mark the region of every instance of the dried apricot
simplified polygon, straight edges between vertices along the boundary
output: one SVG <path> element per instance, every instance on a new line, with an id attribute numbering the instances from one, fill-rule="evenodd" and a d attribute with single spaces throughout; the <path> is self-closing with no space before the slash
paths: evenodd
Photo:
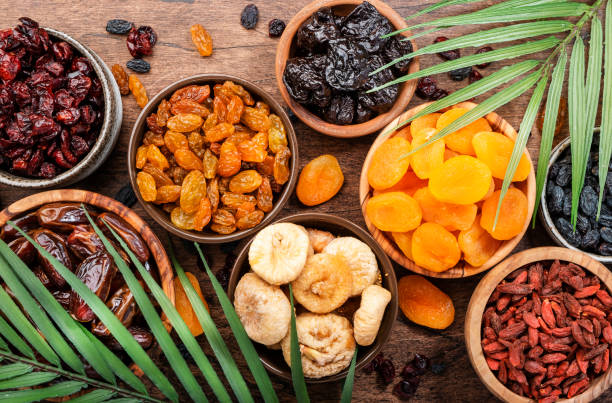
<path id="1" fill-rule="evenodd" d="M 515 142 L 503 134 L 495 132 L 480 132 L 473 136 L 472 142 L 477 158 L 484 162 L 491 170 L 493 177 L 501 179 L 505 177 L 507 166 L 511 157 Z M 527 178 L 531 170 L 531 164 L 524 152 L 520 159 L 512 180 L 513 181 L 522 181 Z"/>
<path id="2" fill-rule="evenodd" d="M 438 120 L 442 113 L 431 113 L 420 117 L 413 120 L 410 125 L 412 133 L 416 133 L 425 128 L 431 128 L 436 129 L 436 124 Z"/>
<path id="3" fill-rule="evenodd" d="M 298 182 L 296 192 L 298 199 L 304 204 L 308 206 L 318 205 L 327 201 L 337 194 L 343 184 L 344 178 L 341 168 L 336 158 L 332 155 L 326 154 L 318 157 L 310 161 L 301 171 Z"/>
<path id="4" fill-rule="evenodd" d="M 374 190 L 372 195 L 376 195 L 382 193 L 398 191 L 402 191 L 406 193 L 411 196 L 419 189 L 428 185 L 428 181 L 421 179 L 412 171 L 408 170 L 401 180 L 391 187 L 383 190 Z"/>
<path id="5" fill-rule="evenodd" d="M 184 134 L 169 130 L 164 134 L 164 142 L 166 147 L 173 153 L 177 150 L 181 148 L 187 148 L 189 147 L 187 138 Z"/>
<path id="6" fill-rule="evenodd" d="M 254 192 L 262 183 L 262 176 L 255 170 L 244 170 L 235 175 L 231 180 L 229 184 L 229 188 L 231 192 L 240 194 Z"/>
<path id="7" fill-rule="evenodd" d="M 470 204 L 475 203 L 484 197 L 489 189 L 492 176 L 490 170 L 486 164 L 475 158 L 467 155 L 461 155 L 453 158 L 446 161 L 431 173 L 429 183 L 429 189 L 435 198 L 444 202 L 459 204 Z"/>
<path id="8" fill-rule="evenodd" d="M 455 311 L 453 303 L 449 296 L 447 295 L 423 277 L 418 275 L 409 275 L 401 278 L 398 284 L 398 302 L 401 310 L 408 319 L 417 324 L 431 328 L 438 329 L 444 329 L 450 326 L 454 320 Z"/>
<path id="9" fill-rule="evenodd" d="M 163 170 L 169 168 L 169 164 L 168 161 L 157 146 L 150 144 L 147 149 L 147 161 L 153 165 Z"/>
<path id="10" fill-rule="evenodd" d="M 239 172 L 241 167 L 241 157 L 240 153 L 237 148 L 233 143 L 227 141 L 222 144 L 220 151 L 219 159 L 217 167 L 217 171 L 220 176 L 227 177 L 231 176 Z"/>
<path id="11" fill-rule="evenodd" d="M 480 226 L 479 219 L 476 219 L 470 228 L 459 233 L 458 240 L 459 247 L 463 253 L 463 257 L 466 262 L 475 267 L 481 266 L 489 260 L 495 253 L 501 244 L 501 241 L 495 239 L 486 231 Z"/>
<path id="12" fill-rule="evenodd" d="M 189 230 L 194 230 L 194 220 L 195 214 L 189 214 L 185 212 L 179 207 L 175 207 L 170 214 L 171 221 L 174 225 L 180 229 Z"/>
<path id="13" fill-rule="evenodd" d="M 137 174 L 137 184 L 140 193 L 144 201 L 150 202 L 155 201 L 157 195 L 157 191 L 155 181 L 153 177 L 149 174 L 142 171 Z"/>
<path id="14" fill-rule="evenodd" d="M 368 169 L 368 181 L 371 187 L 375 189 L 385 189 L 391 187 L 401 180 L 410 165 L 410 158 L 403 157 L 410 152 L 410 143 L 402 137 L 393 137 L 382 143 L 375 151 Z"/>
<path id="15" fill-rule="evenodd" d="M 483 118 L 479 118 L 466 126 L 444 137 L 447 147 L 462 154 L 475 155 L 475 151 L 472 145 L 472 137 L 477 133 L 483 131 L 491 131 L 491 128 L 487 120 Z M 454 121 L 466 113 L 469 109 L 461 108 L 453 108 L 443 113 L 436 122 L 436 129 L 440 130 L 447 126 Z"/>
<path id="16" fill-rule="evenodd" d="M 502 201 L 497 222 L 494 229 L 494 222 L 501 191 L 495 191 L 492 196 L 485 201 L 482 207 L 482 216 L 480 222 L 481 226 L 494 238 L 500 240 L 508 240 L 519 234 L 523 229 L 527 219 L 528 207 L 528 203 L 527 198 L 523 192 L 516 188 L 512 187 L 508 189 L 506 194 Z"/>
<path id="17" fill-rule="evenodd" d="M 420 225 L 414 232 L 412 238 L 412 254 L 414 262 L 418 265 L 429 270 L 436 272 L 443 272 L 455 266 L 461 257 L 461 254 L 456 237 L 442 226 L 435 223 L 427 222 Z"/>
<path id="18" fill-rule="evenodd" d="M 157 204 L 169 203 L 173 203 L 177 201 L 180 195 L 181 191 L 181 186 L 173 185 L 162 186 L 157 188 L 157 194 L 155 202 Z"/>
<path id="19" fill-rule="evenodd" d="M 412 260 L 413 259 L 412 254 L 412 237 L 413 231 L 407 232 L 392 232 L 391 234 L 396 244 L 403 253 L 407 257 Z"/>
<path id="20" fill-rule="evenodd" d="M 444 152 L 444 161 L 445 161 L 453 157 L 461 155 L 455 151 L 446 148 Z"/>
<path id="21" fill-rule="evenodd" d="M 190 132 L 200 128 L 203 123 L 203 118 L 195 114 L 189 113 L 180 113 L 169 118 L 166 124 L 169 130 L 180 132 Z"/>
<path id="22" fill-rule="evenodd" d="M 366 214 L 375 227 L 383 231 L 402 232 L 410 231 L 419 226 L 422 218 L 422 213 L 418 202 L 404 192 L 388 192 L 373 197 L 368 200 L 366 207 Z"/>
<path id="23" fill-rule="evenodd" d="M 410 142 L 412 141 L 411 129 L 411 125 L 406 125 L 398 131 L 393 134 L 393 138 L 394 137 L 402 138 Z"/>
<path id="24" fill-rule="evenodd" d="M 174 156 L 178 165 L 183 168 L 189 171 L 194 170 L 202 170 L 203 166 L 202 162 L 191 150 L 184 148 L 180 148 L 175 151 Z"/>
<path id="25" fill-rule="evenodd" d="M 422 212 L 422 217 L 424 221 L 438 223 L 450 231 L 463 230 L 469 229 L 472 225 L 476 217 L 478 208 L 475 204 L 466 204 L 462 205 L 443 202 L 437 200 L 431 193 L 427 186 L 418 190 L 414 193 L 413 198 L 418 202 Z"/>
<path id="26" fill-rule="evenodd" d="M 185 178 L 183 182 L 180 197 L 180 206 L 183 211 L 189 214 L 195 213 L 198 209 L 201 200 L 206 194 L 206 182 L 203 173 L 198 170 L 192 170 Z"/>
<path id="27" fill-rule="evenodd" d="M 194 217 L 194 229 L 197 231 L 202 231 L 205 226 L 210 222 L 212 215 L 212 207 L 210 201 L 207 197 L 203 197 L 200 201 L 199 205 Z"/>
<path id="28" fill-rule="evenodd" d="M 410 165 L 417 176 L 421 179 L 425 179 L 429 178 L 432 172 L 441 166 L 444 162 L 444 157 L 445 143 L 443 139 L 435 141 L 429 145 L 413 153 L 410 157 Z M 411 146 L 412 151 L 416 150 L 421 146 L 429 141 L 430 137 L 435 133 L 435 129 L 425 128 L 418 133 L 413 135 Z"/>
<path id="29" fill-rule="evenodd" d="M 175 276 L 174 281 L 175 305 L 180 316 L 187 325 L 193 336 L 196 337 L 204 333 L 199 321 L 186 294 L 181 282 L 179 278 Z M 207 310 L 210 310 L 204 298 L 198 281 L 194 275 L 188 271 L 184 273 L 204 304 Z"/>

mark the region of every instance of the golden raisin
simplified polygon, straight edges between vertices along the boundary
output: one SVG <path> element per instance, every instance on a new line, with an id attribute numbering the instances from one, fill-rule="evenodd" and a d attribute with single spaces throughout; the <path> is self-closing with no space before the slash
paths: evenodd
<path id="1" fill-rule="evenodd" d="M 171 221 L 175 226 L 181 229 L 188 230 L 194 230 L 194 222 L 195 214 L 189 214 L 185 212 L 179 207 L 175 207 L 172 211 L 170 215 Z"/>
<path id="2" fill-rule="evenodd" d="M 209 200 L 211 203 L 211 208 L 213 212 L 217 209 L 219 202 L 220 197 L 219 192 L 218 182 L 218 178 L 215 177 L 212 181 L 210 181 L 207 187 L 207 196 Z"/>
<path id="3" fill-rule="evenodd" d="M 242 99 L 236 95 L 232 95 L 228 104 L 227 105 L 227 110 L 226 121 L 231 124 L 238 124 L 244 109 L 244 105 Z"/>
<path id="4" fill-rule="evenodd" d="M 200 133 L 200 131 L 192 131 L 188 136 L 188 146 L 195 155 L 199 158 L 203 158 L 205 151 L 205 138 Z"/>
<path id="5" fill-rule="evenodd" d="M 491 131 L 491 128 L 487 120 L 483 118 L 479 118 L 466 126 L 444 137 L 447 147 L 462 154 L 475 155 L 474 149 L 472 145 L 472 137 L 477 133 L 483 131 Z M 443 113 L 437 121 L 436 126 L 437 131 L 441 130 L 457 119 L 468 111 L 468 109 L 462 108 L 453 108 Z"/>
<path id="6" fill-rule="evenodd" d="M 373 189 L 383 189 L 391 187 L 397 183 L 404 175 L 408 169 L 410 162 L 410 158 L 401 158 L 410 152 L 410 143 L 402 137 L 394 137 L 382 143 L 375 151 L 368 170 L 368 182 Z"/>
<path id="7" fill-rule="evenodd" d="M 462 155 L 452 158 L 446 161 L 431 173 L 429 183 L 429 189 L 435 198 L 444 202 L 459 204 L 470 204 L 475 203 L 484 197 L 487 193 L 489 189 L 492 177 L 491 172 L 487 165 L 475 158 L 467 155 Z"/>
<path id="8" fill-rule="evenodd" d="M 256 210 L 238 219 L 235 224 L 237 229 L 243 230 L 252 228 L 259 224 L 264 218 L 264 212 L 260 210 Z"/>
<path id="9" fill-rule="evenodd" d="M 244 203 L 251 203 L 256 204 L 256 198 L 251 195 L 239 194 L 237 193 L 225 192 L 221 198 L 223 205 L 229 208 L 236 208 L 240 207 Z"/>
<path id="10" fill-rule="evenodd" d="M 210 92 L 210 87 L 207 85 L 199 86 L 201 85 L 190 85 L 177 90 L 173 94 L 170 99 L 170 103 L 174 104 L 182 99 L 190 99 L 194 101 L 199 103 L 203 103 L 209 96 Z"/>
<path id="11" fill-rule="evenodd" d="M 203 166 L 202 161 L 190 150 L 185 148 L 181 148 L 176 150 L 174 154 L 177 164 L 181 167 L 189 171 L 194 170 L 202 170 Z"/>
<path id="12" fill-rule="evenodd" d="M 494 132 L 479 132 L 472 139 L 472 143 L 476 153 L 477 158 L 484 162 L 491 170 L 493 177 L 500 179 L 504 179 L 509 161 L 515 144 L 516 143 L 503 134 Z M 527 178 L 531 170 L 531 164 L 524 152 L 520 159 L 512 180 L 513 181 L 522 181 Z"/>
<path id="13" fill-rule="evenodd" d="M 190 99 L 181 99 L 172 105 L 172 113 L 176 115 L 176 114 L 185 113 L 194 114 L 199 116 L 203 118 L 209 116 L 210 112 L 205 106 Z"/>
<path id="14" fill-rule="evenodd" d="M 257 191 L 256 197 L 257 201 L 257 207 L 264 212 L 270 212 L 273 208 L 273 195 L 269 179 L 268 177 L 263 177 L 262 182 Z"/>
<path id="15" fill-rule="evenodd" d="M 227 112 L 227 105 L 229 101 L 228 97 L 227 97 L 222 94 L 215 92 L 215 96 L 213 100 L 213 111 L 218 117 L 219 122 L 226 122 Z M 216 88 L 218 87 L 218 83 L 215 87 Z"/>
<path id="16" fill-rule="evenodd" d="M 219 123 L 218 115 L 216 113 L 212 113 L 207 116 L 205 123 L 204 123 L 202 128 L 204 131 L 212 129 L 215 126 Z"/>
<path id="17" fill-rule="evenodd" d="M 137 175 L 137 185 L 143 200 L 150 202 L 155 201 L 157 196 L 157 191 L 155 181 L 153 177 L 149 174 L 141 171 Z"/>
<path id="18" fill-rule="evenodd" d="M 453 303 L 449 296 L 447 295 L 423 277 L 418 275 L 409 275 L 401 278 L 398 284 L 398 301 L 400 308 L 406 317 L 416 324 L 436 329 L 444 329 L 450 326 L 454 320 L 455 311 Z"/>
<path id="19" fill-rule="evenodd" d="M 257 142 L 256 135 L 253 139 L 240 142 L 237 146 L 243 161 L 260 163 L 264 161 L 267 155 L 266 148 L 260 146 Z M 264 133 L 258 133 L 259 135 Z"/>
<path id="20" fill-rule="evenodd" d="M 138 147 L 136 154 L 136 164 L 135 164 L 137 169 L 142 169 L 146 163 L 148 146 L 143 145 Z"/>
<path id="21" fill-rule="evenodd" d="M 200 128 L 203 123 L 202 117 L 191 113 L 180 113 L 169 118 L 166 124 L 169 130 L 180 132 L 190 132 Z"/>
<path id="22" fill-rule="evenodd" d="M 127 74 L 121 65 L 115 63 L 111 68 L 112 73 L 119 88 L 121 95 L 126 95 L 130 93 L 130 88 L 128 82 L 128 78 Z"/>
<path id="23" fill-rule="evenodd" d="M 267 155 L 261 163 L 257 163 L 256 166 L 257 171 L 266 176 L 273 176 L 274 162 L 275 160 L 273 156 Z"/>
<path id="24" fill-rule="evenodd" d="M 259 101 L 255 104 L 255 108 L 259 110 L 263 113 L 267 115 L 271 114 L 270 113 L 270 107 L 265 102 Z"/>
<path id="25" fill-rule="evenodd" d="M 208 149 L 204 152 L 203 165 L 203 172 L 206 179 L 212 179 L 216 176 L 217 170 L 218 160 L 216 156 Z"/>
<path id="26" fill-rule="evenodd" d="M 212 215 L 212 209 L 210 201 L 207 197 L 202 197 L 197 210 L 194 217 L 194 229 L 197 231 L 202 231 L 205 226 L 210 222 Z"/>
<path id="27" fill-rule="evenodd" d="M 134 96 L 139 107 L 143 108 L 148 102 L 148 98 L 144 87 L 136 75 L 130 75 L 128 80 L 129 88 Z"/>
<path id="28" fill-rule="evenodd" d="M 249 106 L 254 105 L 255 102 L 249 92 L 244 89 L 244 87 L 231 81 L 225 81 L 222 86 L 224 92 L 228 95 L 232 93 L 239 96 L 243 101 L 244 104 Z"/>
<path id="29" fill-rule="evenodd" d="M 235 215 L 236 220 L 238 220 L 243 217 L 250 213 L 255 211 L 256 205 L 252 202 L 245 202 L 241 204 L 240 204 L 236 210 Z"/>
<path id="30" fill-rule="evenodd" d="M 402 192 L 388 192 L 373 197 L 369 199 L 366 205 L 366 214 L 375 227 L 383 231 L 402 232 L 410 231 L 419 226 L 422 218 L 422 213 L 419 204 L 413 198 Z"/>
<path id="31" fill-rule="evenodd" d="M 200 170 L 192 170 L 185 178 L 183 182 L 180 197 L 180 206 L 183 211 L 189 214 L 196 212 L 199 206 L 200 200 L 206 196 L 206 182 L 204 176 Z"/>
<path id="32" fill-rule="evenodd" d="M 414 232 L 412 238 L 412 256 L 415 263 L 424 268 L 436 272 L 443 272 L 455 266 L 458 262 L 461 256 L 461 252 L 459 248 L 457 240 L 453 234 L 440 225 L 435 223 L 427 222 L 420 225 Z"/>
<path id="33" fill-rule="evenodd" d="M 245 125 L 252 130 L 259 132 L 266 132 L 270 129 L 271 125 L 270 118 L 259 110 L 254 108 L 249 107 L 245 107 L 243 113 L 241 117 L 241 122 Z"/>
<path id="34" fill-rule="evenodd" d="M 523 192 L 517 188 L 511 187 L 507 191 L 502 201 L 497 222 L 494 229 L 494 222 L 501 191 L 495 191 L 492 196 L 485 201 L 482 207 L 482 214 L 480 224 L 494 238 L 500 240 L 507 240 L 512 238 L 521 233 L 526 223 L 528 211 L 528 203 L 527 198 Z"/>
<path id="35" fill-rule="evenodd" d="M 164 134 L 164 141 L 167 148 L 173 153 L 177 150 L 181 148 L 188 148 L 188 143 L 187 139 L 184 134 L 169 130 Z"/>
<path id="36" fill-rule="evenodd" d="M 213 49 L 213 43 L 212 38 L 206 29 L 200 24 L 195 24 L 190 27 L 190 30 L 192 41 L 201 56 L 211 56 Z"/>
<path id="37" fill-rule="evenodd" d="M 149 163 L 148 163 L 143 166 L 143 171 L 149 174 L 154 178 L 155 182 L 158 187 L 172 185 L 174 184 L 171 178 L 160 168 Z"/>
<path id="38" fill-rule="evenodd" d="M 466 262 L 475 267 L 483 266 L 496 252 L 501 244 L 501 241 L 495 239 L 485 230 L 481 227 L 479 218 L 477 218 L 469 229 L 461 231 L 458 236 L 458 245 L 463 253 L 463 257 Z"/>
<path id="39" fill-rule="evenodd" d="M 212 223 L 210 227 L 211 230 L 220 234 L 225 235 L 232 233 L 236 231 L 236 229 L 235 225 L 227 226 L 221 225 L 216 223 Z"/>
<path id="40" fill-rule="evenodd" d="M 173 203 L 177 201 L 180 195 L 181 191 L 181 186 L 173 185 L 165 185 L 167 186 L 162 186 L 157 189 L 157 195 L 155 203 L 159 204 L 168 203 Z"/>
<path id="41" fill-rule="evenodd" d="M 156 115 L 157 125 L 160 127 L 164 127 L 166 124 L 168 119 L 171 115 L 171 110 L 172 104 L 171 106 L 170 102 L 165 99 L 159 103 Z"/>
<path id="42" fill-rule="evenodd" d="M 235 129 L 233 125 L 229 123 L 220 123 L 210 129 L 205 130 L 206 141 L 211 142 L 219 142 L 228 137 L 234 133 Z"/>
<path id="43" fill-rule="evenodd" d="M 163 155 L 158 147 L 152 144 L 147 147 L 147 161 L 153 165 L 163 170 L 169 168 L 169 163 L 165 156 Z"/>
<path id="44" fill-rule="evenodd" d="M 159 133 L 155 133 L 151 131 L 146 131 L 143 140 L 143 145 L 148 145 L 153 144 L 159 147 L 163 146 L 165 145 L 163 135 Z"/>
<path id="45" fill-rule="evenodd" d="M 276 182 L 280 185 L 285 184 L 288 180 L 290 175 L 289 160 L 291 156 L 291 152 L 288 147 L 282 145 L 280 150 L 275 156 L 273 170 L 273 175 Z"/>
<path id="46" fill-rule="evenodd" d="M 220 176 L 227 177 L 231 176 L 239 172 L 241 167 L 241 158 L 240 153 L 237 148 L 233 143 L 225 141 L 222 145 L 220 150 L 219 161 L 217 167 L 217 171 Z"/>
<path id="47" fill-rule="evenodd" d="M 344 178 L 341 168 L 336 158 L 332 155 L 326 154 L 318 157 L 309 162 L 302 170 L 299 177 L 296 193 L 299 200 L 304 204 L 308 206 L 318 205 L 327 201 L 337 194 L 343 184 Z"/>
<path id="48" fill-rule="evenodd" d="M 225 209 L 221 208 L 220 208 L 213 214 L 212 219 L 213 223 L 224 226 L 234 226 L 235 224 L 235 218 L 233 214 L 229 211 Z"/>
<path id="49" fill-rule="evenodd" d="M 240 172 L 233 177 L 232 178 L 229 184 L 229 188 L 231 192 L 240 194 L 253 192 L 261 185 L 262 181 L 262 177 L 257 171 L 253 170 L 247 170 Z"/>
<path id="50" fill-rule="evenodd" d="M 470 228 L 475 220 L 478 208 L 475 204 L 468 204 L 462 205 L 443 202 L 438 201 L 431 193 L 427 186 L 416 191 L 413 196 L 421 208 L 424 221 L 437 223 L 443 226 L 449 231 L 466 230 Z"/>

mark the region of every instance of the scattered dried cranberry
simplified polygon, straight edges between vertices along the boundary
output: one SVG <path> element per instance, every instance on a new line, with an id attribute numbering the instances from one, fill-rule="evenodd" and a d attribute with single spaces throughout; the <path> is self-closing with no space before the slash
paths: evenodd
<path id="1" fill-rule="evenodd" d="M 419 79 L 417 86 L 416 93 L 420 98 L 425 99 L 430 99 L 437 89 L 437 82 L 432 78 L 428 77 L 424 77 Z"/>
<path id="2" fill-rule="evenodd" d="M 441 89 L 438 88 L 431 96 L 429 99 L 432 100 L 437 100 L 445 97 L 449 95 L 449 93 L 447 90 Z"/>
<path id="3" fill-rule="evenodd" d="M 414 396 L 417 390 L 418 382 L 416 385 L 405 380 L 401 380 L 393 389 L 393 394 L 397 396 L 400 400 L 408 400 Z"/>
<path id="4" fill-rule="evenodd" d="M 472 67 L 471 66 L 467 66 L 467 67 L 460 68 L 450 71 L 449 74 L 450 78 L 455 81 L 461 81 L 468 77 L 472 71 Z"/>
<path id="5" fill-rule="evenodd" d="M 415 352 L 415 356 L 411 363 L 417 370 L 419 374 L 420 375 L 424 374 L 426 369 L 428 368 L 430 364 L 430 359 L 425 356 Z"/>
<path id="6" fill-rule="evenodd" d="M 452 49 L 454 50 L 449 50 L 437 53 L 440 57 L 446 60 L 454 60 L 459 58 L 460 56 L 460 50 L 458 49 Z M 434 43 L 437 43 L 442 42 L 448 40 L 448 38 L 443 36 L 438 36 L 440 37 L 435 38 Z"/>
<path id="7" fill-rule="evenodd" d="M 134 58 L 140 58 L 151 54 L 154 46 L 157 41 L 157 36 L 153 29 L 149 26 L 141 26 L 138 28 L 132 28 L 129 33 L 127 39 L 127 46 L 130 53 Z"/>
<path id="8" fill-rule="evenodd" d="M 394 365 L 392 361 L 388 359 L 383 359 L 379 365 L 378 372 L 386 385 L 392 383 L 396 373 Z"/>
<path id="9" fill-rule="evenodd" d="M 285 22 L 279 19 L 272 19 L 269 23 L 269 36 L 272 37 L 277 37 L 281 36 L 286 26 Z"/>
<path id="10" fill-rule="evenodd" d="M 247 29 L 253 29 L 256 25 L 258 21 L 258 9 L 256 5 L 252 4 L 248 4 L 243 10 L 241 14 L 240 21 L 242 26 Z"/>
<path id="11" fill-rule="evenodd" d="M 381 363 L 384 359 L 384 354 L 381 352 L 367 365 L 363 368 L 363 371 L 368 374 L 369 374 L 376 370 L 377 371 L 380 366 Z"/>
<path id="12" fill-rule="evenodd" d="M 474 82 L 478 81 L 483 78 L 483 77 L 480 72 L 474 69 L 472 69 L 468 78 L 470 84 L 474 83 Z"/>
<path id="13" fill-rule="evenodd" d="M 493 50 L 493 48 L 489 46 L 486 46 L 479 49 L 474 53 L 476 54 L 480 54 L 488 52 Z M 484 63 L 476 65 L 476 67 L 483 69 L 487 67 L 492 63 L 490 62 L 486 63 Z"/>

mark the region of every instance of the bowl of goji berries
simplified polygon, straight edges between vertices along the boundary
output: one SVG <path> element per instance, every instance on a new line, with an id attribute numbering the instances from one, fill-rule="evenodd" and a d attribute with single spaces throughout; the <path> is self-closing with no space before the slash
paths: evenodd
<path id="1" fill-rule="evenodd" d="M 0 31 L 0 77 L 4 83 L 0 91 L 0 183 L 16 187 L 36 189 L 64 186 L 83 179 L 95 171 L 109 156 L 118 138 L 122 117 L 122 105 L 119 90 L 104 62 L 91 50 L 65 33 L 48 28 L 40 27 L 36 21 L 23 16 L 15 28 Z"/>
<path id="2" fill-rule="evenodd" d="M 541 247 L 523 251 L 508 258 L 494 268 L 480 281 L 471 298 L 465 320 L 465 336 L 468 355 L 474 369 L 487 388 L 500 400 L 516 402 L 553 402 L 559 400 L 571 402 L 588 402 L 600 395 L 609 387 L 612 376 L 610 365 L 612 346 L 612 274 L 605 266 L 585 253 L 561 247 Z"/>
<path id="3" fill-rule="evenodd" d="M 220 243 L 234 241 L 252 234 L 271 222 L 287 202 L 295 187 L 297 179 L 297 140 L 287 113 L 274 98 L 252 83 L 236 77 L 218 74 L 203 74 L 178 81 L 165 88 L 146 105 L 133 128 L 128 150 L 128 166 L 131 183 L 139 200 L 149 215 L 168 231 L 182 238 L 203 243 Z"/>

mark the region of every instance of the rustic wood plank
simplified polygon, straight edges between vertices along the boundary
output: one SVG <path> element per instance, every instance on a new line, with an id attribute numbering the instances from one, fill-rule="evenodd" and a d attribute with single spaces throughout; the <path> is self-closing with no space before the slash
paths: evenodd
<path id="1" fill-rule="evenodd" d="M 13 27 L 20 16 L 28 16 L 47 26 L 66 32 L 94 50 L 107 64 L 124 63 L 131 58 L 125 46 L 125 37 L 106 34 L 104 29 L 107 19 L 122 18 L 133 21 L 138 25 L 151 25 L 160 37 L 152 56 L 146 59 L 152 64 L 151 73 L 139 76 L 150 96 L 178 79 L 199 73 L 224 72 L 252 80 L 280 99 L 274 76 L 274 59 L 277 40 L 267 37 L 267 24 L 270 19 L 279 18 L 287 21 L 309 1 L 252 0 L 260 9 L 260 20 L 255 30 L 247 31 L 239 25 L 240 12 L 247 2 L 215 0 L 148 0 L 79 2 L 26 0 L 5 2 L 0 19 L 0 27 Z M 393 361 L 399 372 L 412 351 L 422 353 L 446 367 L 440 375 L 428 374 L 423 377 L 414 402 L 448 401 L 459 402 L 490 401 L 494 398 L 479 381 L 468 360 L 463 340 L 463 323 L 470 296 L 482 275 L 469 278 L 432 281 L 453 298 L 456 310 L 455 323 L 445 331 L 435 331 L 414 325 L 400 315 L 391 338 L 384 351 Z M 293 196 L 282 215 L 303 211 L 315 211 L 336 214 L 364 225 L 358 201 L 358 184 L 362 162 L 373 139 L 373 135 L 351 140 L 340 140 L 320 135 L 299 122 L 295 126 L 300 144 L 300 168 L 324 150 L 338 158 L 345 175 L 345 183 L 339 194 L 329 202 L 314 208 L 305 208 Z M 132 96 L 123 97 L 124 117 L 120 140 L 108 161 L 90 178 L 72 186 L 112 196 L 127 182 L 126 156 L 129 133 L 139 113 L 139 109 Z M 197 273 L 214 318 L 235 354 L 238 350 L 205 275 L 197 268 L 195 256 L 189 245 L 175 238 L 173 242 L 179 250 L 185 269 Z M 384 386 L 372 375 L 358 373 L 355 378 L 354 401 L 397 401 L 391 393 L 393 385 Z M 200 22 L 211 34 L 214 41 L 214 54 L 208 58 L 200 58 L 190 40 L 189 25 Z M 311 401 L 332 402 L 339 400 L 342 383 L 309 386 Z M 497 113 L 518 129 L 529 94 L 499 109 Z M 204 247 L 214 271 L 221 271 L 228 255 L 237 250 L 238 244 Z M 539 223 L 534 230 L 530 229 L 516 250 L 552 243 Z M 406 17 L 435 0 L 388 0 L 389 4 Z M 2 208 L 32 192 L 1 186 L 0 203 Z M 291 385 L 274 378 L 275 387 L 281 401 L 294 401 Z M 477 9 L 482 3 L 454 7 L 447 11 L 438 10 L 433 17 Z M 443 89 L 454 90 L 466 84 L 451 81 L 445 74 L 436 78 Z M 144 218 L 163 239 L 165 235 L 162 229 L 146 216 L 143 209 L 137 205 L 133 209 Z M 533 135 L 528 144 L 533 160 L 537 159 L 538 135 Z M 438 63 L 437 56 L 421 57 L 421 69 Z M 446 35 L 451 36 L 477 31 L 474 27 L 458 27 Z M 419 47 L 431 43 L 435 34 L 417 39 Z M 249 373 L 244 360 L 235 355 L 243 373 Z M 501 67 L 501 62 L 481 71 L 485 75 Z M 395 265 L 398 278 L 408 274 L 407 270 Z M 612 400 L 612 391 L 607 391 L 598 401 Z M 410 104 L 409 109 L 423 102 L 416 96 Z M 247 380 L 256 392 L 253 378 L 247 375 Z M 212 358 L 212 351 L 206 345 L 205 352 Z"/>

